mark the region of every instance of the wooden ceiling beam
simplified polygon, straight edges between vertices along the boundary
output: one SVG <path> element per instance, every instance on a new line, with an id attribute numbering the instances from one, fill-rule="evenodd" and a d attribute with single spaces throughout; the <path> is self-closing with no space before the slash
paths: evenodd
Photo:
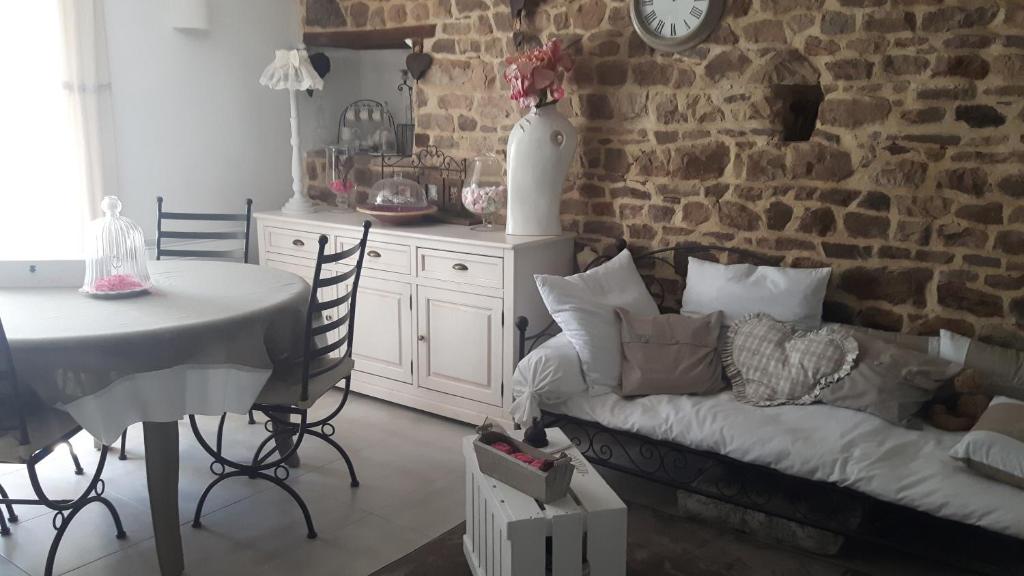
<path id="1" fill-rule="evenodd" d="M 419 39 L 432 38 L 436 31 L 436 24 L 426 24 L 373 30 L 306 31 L 303 35 L 303 41 L 306 46 L 325 48 L 329 47 L 359 50 L 392 49 L 411 49 L 405 42 L 406 39 Z"/>

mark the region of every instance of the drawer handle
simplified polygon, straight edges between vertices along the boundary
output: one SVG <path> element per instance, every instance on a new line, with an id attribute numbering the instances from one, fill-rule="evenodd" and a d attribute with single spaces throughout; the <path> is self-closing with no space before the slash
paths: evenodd
<path id="1" fill-rule="evenodd" d="M 300 239 L 294 239 L 292 242 L 293 245 L 297 247 L 304 247 L 305 243 Z"/>
<path id="2" fill-rule="evenodd" d="M 381 253 L 375 250 L 371 250 L 365 253 L 369 257 L 375 258 L 379 258 L 381 257 Z"/>
<path id="3" fill-rule="evenodd" d="M 426 337 L 423 335 L 418 335 L 417 340 L 421 342 L 422 342 L 426 340 Z"/>
<path id="4" fill-rule="evenodd" d="M 462 263 L 456 263 L 452 265 L 452 269 L 456 270 L 457 271 L 468 271 L 468 266 Z"/>

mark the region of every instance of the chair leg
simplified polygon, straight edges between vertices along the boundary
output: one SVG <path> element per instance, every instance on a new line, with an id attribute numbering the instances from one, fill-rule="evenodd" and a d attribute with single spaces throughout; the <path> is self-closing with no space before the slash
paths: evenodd
<path id="1" fill-rule="evenodd" d="M 69 442 L 65 442 L 73 462 L 75 475 L 84 475 L 84 470 L 78 457 L 74 449 L 72 444 Z"/>
<path id="2" fill-rule="evenodd" d="M 53 523 L 57 531 L 48 553 L 44 572 L 44 576 L 52 576 L 57 552 L 68 527 L 78 513 L 90 504 L 98 502 L 104 505 L 110 513 L 116 529 L 115 536 L 119 539 L 124 539 L 126 535 L 121 519 L 115 507 L 103 495 L 105 484 L 101 478 L 106 461 L 108 449 L 103 446 L 91 480 L 87 488 L 75 500 L 53 500 L 47 496 L 39 480 L 36 465 L 52 453 L 52 447 L 38 451 L 28 461 L 27 470 L 33 490 L 40 503 L 55 512 Z"/>
<path id="3" fill-rule="evenodd" d="M 52 576 L 54 572 L 54 565 L 58 549 L 68 527 L 81 510 L 90 504 L 95 502 L 103 504 L 111 514 L 116 530 L 115 537 L 123 540 L 126 536 L 121 519 L 115 507 L 106 499 L 101 496 L 92 496 L 78 502 L 68 513 L 64 514 L 57 527 L 57 532 L 49 549 L 44 570 L 44 576 Z M 59 512 L 57 518 L 61 517 Z"/>
<path id="4" fill-rule="evenodd" d="M 6 536 L 10 535 L 11 531 L 6 518 L 0 513 L 0 536 Z M 9 503 L 5 503 L 9 515 L 16 521 L 16 515 L 14 515 L 13 508 Z M 7 500 L 9 496 L 4 488 L 0 485 L 0 497 Z"/>
<path id="5" fill-rule="evenodd" d="M 357 488 L 360 484 L 358 479 L 351 459 L 342 446 L 331 437 L 317 430 L 307 429 L 306 434 L 316 437 L 333 447 L 344 459 L 350 475 L 350 485 Z"/>
<path id="6" fill-rule="evenodd" d="M 120 453 L 118 459 L 122 461 L 127 460 L 126 446 L 127 428 L 122 433 L 120 440 Z"/>
<path id="7" fill-rule="evenodd" d="M 290 495 L 299 507 L 303 515 L 307 528 L 307 538 L 312 539 L 318 538 L 315 530 L 310 511 L 301 496 L 290 486 L 275 476 L 258 471 L 248 470 L 237 470 L 221 474 L 207 486 L 197 503 L 192 524 L 193 528 L 202 528 L 201 518 L 206 499 L 216 485 L 228 479 L 238 477 L 245 477 L 253 479 L 263 479 L 277 486 Z"/>
<path id="8" fill-rule="evenodd" d="M 298 433 L 293 442 L 289 442 L 287 451 L 279 454 L 277 458 L 267 461 L 279 448 L 280 444 L 275 444 L 274 448 L 263 455 L 264 449 L 280 435 L 281 429 L 273 430 L 256 451 L 251 462 L 243 463 L 224 457 L 220 449 L 220 430 L 218 430 L 217 447 L 211 446 L 202 433 L 194 416 L 189 416 L 190 425 L 194 435 L 200 446 L 213 459 L 211 470 L 217 477 L 205 489 L 197 503 L 192 524 L 194 528 L 202 528 L 202 513 L 208 496 L 217 485 L 230 478 L 245 477 L 252 479 L 263 479 L 279 487 L 291 496 L 302 512 L 307 528 L 307 537 L 311 539 L 318 537 L 307 505 L 294 489 L 285 483 L 290 472 L 286 464 L 295 454 L 302 442 L 307 421 L 305 410 L 288 407 L 274 408 L 274 412 L 299 416 L 299 421 L 290 425 L 290 430 Z M 270 418 L 272 426 L 277 421 L 268 410 L 259 409 Z M 266 472 L 272 470 L 272 475 Z"/>
<path id="9" fill-rule="evenodd" d="M 6 520 L 12 523 L 16 523 L 19 519 L 12 506 L 10 503 L 5 503 L 3 508 L 6 508 L 7 514 Z M 0 484 L 0 497 L 6 500 L 10 498 L 9 495 L 4 487 Z M 0 521 L 3 521 L 3 515 L 0 513 Z M 0 523 L 0 527 L 5 524 Z"/>
<path id="10" fill-rule="evenodd" d="M 248 412 L 248 424 L 252 425 L 257 423 L 256 422 L 254 416 L 253 410 L 251 408 Z"/>

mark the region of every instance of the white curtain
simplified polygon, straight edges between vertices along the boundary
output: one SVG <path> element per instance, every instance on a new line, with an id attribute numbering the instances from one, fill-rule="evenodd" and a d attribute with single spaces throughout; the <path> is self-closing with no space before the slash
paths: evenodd
<path id="1" fill-rule="evenodd" d="M 67 94 L 72 126 L 79 143 L 78 148 L 82 171 L 85 179 L 86 203 L 92 218 L 98 217 L 100 201 L 104 195 L 118 195 L 117 155 L 106 37 L 103 0 L 59 0 L 61 21 L 64 41 L 65 67 L 64 87 Z"/>

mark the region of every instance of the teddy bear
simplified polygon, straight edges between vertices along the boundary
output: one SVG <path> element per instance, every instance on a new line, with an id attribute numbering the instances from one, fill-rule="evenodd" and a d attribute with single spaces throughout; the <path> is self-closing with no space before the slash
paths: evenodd
<path id="1" fill-rule="evenodd" d="M 993 398 L 983 393 L 983 385 L 980 375 L 973 370 L 967 369 L 958 374 L 953 383 L 953 393 L 932 403 L 927 409 L 927 421 L 933 426 L 939 429 L 949 431 L 968 431 L 973 428 Z"/>

